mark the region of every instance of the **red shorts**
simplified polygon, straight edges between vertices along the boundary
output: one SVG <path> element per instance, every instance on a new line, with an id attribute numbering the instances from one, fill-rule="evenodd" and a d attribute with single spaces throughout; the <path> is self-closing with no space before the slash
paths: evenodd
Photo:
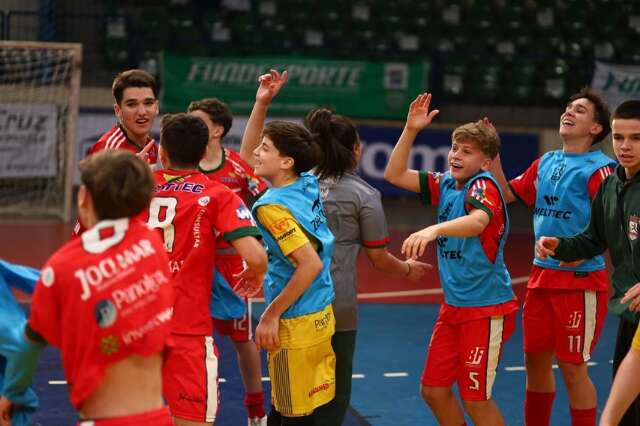
<path id="1" fill-rule="evenodd" d="M 213 329 L 223 336 L 229 336 L 233 342 L 247 342 L 253 339 L 251 317 L 251 303 L 247 303 L 247 311 L 244 317 L 237 319 L 224 320 L 212 318 Z"/>
<path id="2" fill-rule="evenodd" d="M 562 290 L 528 289 L 525 298 L 523 309 L 523 323 L 524 349 L 525 353 L 554 352 L 559 361 L 579 364 L 588 361 L 601 333 L 607 311 L 608 293 L 603 291 L 597 292 L 590 290 Z"/>
<path id="3" fill-rule="evenodd" d="M 173 426 L 173 421 L 168 407 L 164 407 L 159 409 L 138 414 L 126 416 L 104 419 L 82 420 L 77 423 L 77 426 Z"/>
<path id="4" fill-rule="evenodd" d="M 449 387 L 457 382 L 461 398 L 467 401 L 482 401 L 490 399 L 492 390 L 503 345 L 514 332 L 516 312 L 503 316 L 494 316 L 453 324 L 443 322 L 439 316 L 434 327 L 421 380 L 422 386 L 437 387 Z"/>
<path id="5" fill-rule="evenodd" d="M 166 350 L 163 366 L 163 393 L 173 416 L 182 419 L 197 422 L 213 422 L 217 414 L 219 401 L 218 388 L 218 352 L 211 336 L 183 335 L 173 334 L 174 345 Z"/>

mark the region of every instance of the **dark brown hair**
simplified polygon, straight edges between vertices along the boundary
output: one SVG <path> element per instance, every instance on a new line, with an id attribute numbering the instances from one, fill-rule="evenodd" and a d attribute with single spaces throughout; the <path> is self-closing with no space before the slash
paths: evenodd
<path id="1" fill-rule="evenodd" d="M 223 127 L 223 131 L 222 138 L 226 135 L 231 128 L 233 119 L 231 112 L 227 105 L 223 102 L 216 98 L 207 98 L 196 101 L 192 101 L 189 105 L 187 111 L 191 112 L 199 110 L 207 114 L 212 122 Z"/>
<path id="2" fill-rule="evenodd" d="M 122 102 L 123 94 L 125 89 L 132 87 L 142 88 L 147 87 L 151 88 L 154 96 L 157 100 L 157 86 L 154 77 L 146 71 L 139 69 L 132 69 L 120 73 L 114 78 L 112 86 L 112 94 L 118 105 Z"/>
<path id="3" fill-rule="evenodd" d="M 640 100 L 629 100 L 620 104 L 615 110 L 612 116 L 612 120 L 617 119 L 635 119 L 640 120 Z"/>
<path id="4" fill-rule="evenodd" d="M 91 196 L 95 212 L 99 220 L 131 217 L 136 215 L 149 206 L 154 185 L 154 180 L 149 165 L 132 153 L 124 150 L 103 150 L 82 160 L 79 165 L 81 181 Z"/>
<path id="5" fill-rule="evenodd" d="M 355 169 L 357 162 L 355 155 L 355 149 L 360 143 L 357 131 L 355 125 L 348 119 L 325 108 L 320 108 L 310 111 L 305 118 L 304 123 L 307 128 L 312 132 L 321 150 L 319 162 L 316 172 L 319 178 L 339 178 L 346 172 Z"/>
<path id="6" fill-rule="evenodd" d="M 608 106 L 599 94 L 590 88 L 585 87 L 569 98 L 569 103 L 582 98 L 586 99 L 594 105 L 594 121 L 602 126 L 602 131 L 594 136 L 593 143 L 601 142 L 611 131 L 610 122 L 610 112 Z"/>
<path id="7" fill-rule="evenodd" d="M 272 121 L 267 124 L 263 131 L 263 136 L 267 137 L 271 140 L 281 156 L 291 157 L 294 161 L 294 171 L 297 175 L 310 170 L 317 165 L 318 159 L 318 147 L 311 133 L 305 127 L 291 122 L 283 121 Z"/>
<path id="8" fill-rule="evenodd" d="M 196 169 L 205 152 L 208 142 L 208 128 L 202 119 L 198 117 L 184 113 L 178 113 L 176 114 L 166 114 L 161 120 L 160 145 L 166 153 L 173 168 L 186 169 Z"/>

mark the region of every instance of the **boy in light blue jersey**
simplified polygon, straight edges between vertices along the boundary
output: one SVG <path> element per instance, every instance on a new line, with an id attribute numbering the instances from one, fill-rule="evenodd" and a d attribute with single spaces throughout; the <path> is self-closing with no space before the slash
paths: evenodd
<path id="1" fill-rule="evenodd" d="M 0 318 L 0 327 L 3 331 L 0 335 L 0 354 L 2 358 L 0 362 L 0 383 L 2 387 L 2 394 L 13 402 L 14 408 L 10 421 L 13 426 L 28 426 L 33 413 L 38 408 L 38 399 L 34 391 L 30 387 L 19 394 L 7 394 L 4 390 L 11 387 L 15 377 L 20 368 L 20 349 L 24 341 L 22 335 L 26 321 L 25 311 L 19 305 L 11 289 L 16 289 L 28 294 L 32 294 L 36 283 L 40 274 L 39 270 L 24 266 L 12 264 L 0 258 L 0 307 L 2 314 Z"/>
<path id="2" fill-rule="evenodd" d="M 267 107 L 286 81 L 286 70 L 282 75 L 274 71 L 260 77 L 256 100 L 243 137 L 241 152 L 243 159 L 254 166 L 256 175 L 267 179 L 273 185 L 254 203 L 253 212 L 267 247 L 269 264 L 263 287 L 267 306 L 256 329 L 255 337 L 257 345 L 268 350 L 268 363 L 272 389 L 272 408 L 267 425 L 314 425 L 313 410 L 331 401 L 335 395 L 335 356 L 331 344 L 335 323 L 331 303 L 335 296 L 330 271 L 334 239 L 327 225 L 317 177 L 307 172 L 317 164 L 318 147 L 311 133 L 305 128 L 294 123 L 275 121 L 263 126 Z"/>
<path id="3" fill-rule="evenodd" d="M 404 241 L 402 251 L 409 258 L 415 259 L 423 255 L 429 242 L 436 240 L 440 279 L 445 299 L 433 330 L 421 383 L 423 397 L 440 423 L 448 425 L 465 425 L 463 412 L 452 391 L 452 384 L 457 382 L 464 408 L 476 425 L 504 425 L 504 421 L 498 408 L 491 398 L 491 394 L 503 345 L 514 331 L 517 303 L 511 288 L 511 279 L 504 263 L 503 251 L 509 228 L 509 220 L 501 191 L 497 183 L 487 171 L 500 146 L 499 138 L 492 125 L 486 120 L 466 124 L 455 129 L 452 136 L 452 145 L 448 157 L 449 169 L 446 173 L 422 172 L 408 168 L 409 152 L 418 132 L 428 126 L 439 110 L 428 111 L 432 95 L 425 93 L 417 97 L 411 104 L 404 130 L 392 153 L 385 172 L 385 179 L 397 186 L 420 194 L 424 204 L 438 205 L 438 223 L 413 234 Z"/>

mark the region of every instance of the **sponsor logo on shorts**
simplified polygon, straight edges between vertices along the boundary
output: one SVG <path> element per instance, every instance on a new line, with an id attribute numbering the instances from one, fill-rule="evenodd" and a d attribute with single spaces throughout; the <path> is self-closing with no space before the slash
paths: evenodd
<path id="1" fill-rule="evenodd" d="M 582 313 L 579 311 L 573 311 L 569 316 L 569 318 L 566 326 L 567 326 L 568 329 L 576 329 L 580 327 L 580 325 L 582 317 Z"/>
<path id="2" fill-rule="evenodd" d="M 631 215 L 629 219 L 628 237 L 632 241 L 638 238 L 638 236 L 640 229 L 640 217 L 635 215 Z"/>
<path id="3" fill-rule="evenodd" d="M 312 388 L 311 389 L 308 393 L 308 397 L 310 397 L 319 392 L 330 390 L 331 384 L 327 382 L 324 383 L 319 385 Z"/>
<path id="4" fill-rule="evenodd" d="M 101 328 L 107 328 L 114 324 L 117 317 L 117 309 L 115 305 L 109 300 L 101 300 L 96 304 L 95 311 L 95 316 L 97 324 Z"/>
<path id="5" fill-rule="evenodd" d="M 314 323 L 316 331 L 318 331 L 322 330 L 326 328 L 330 325 L 331 315 L 332 317 L 331 312 L 327 312 L 324 316 L 320 318 L 315 320 Z"/>
<path id="6" fill-rule="evenodd" d="M 470 350 L 468 355 L 466 359 L 466 365 L 469 366 L 478 366 L 482 363 L 482 359 L 485 353 L 485 348 L 481 347 L 475 347 Z"/>
<path id="7" fill-rule="evenodd" d="M 109 335 L 104 337 L 100 341 L 100 348 L 101 352 L 105 355 L 111 355 L 117 353 L 119 350 L 119 342 L 117 337 L 113 335 Z"/>

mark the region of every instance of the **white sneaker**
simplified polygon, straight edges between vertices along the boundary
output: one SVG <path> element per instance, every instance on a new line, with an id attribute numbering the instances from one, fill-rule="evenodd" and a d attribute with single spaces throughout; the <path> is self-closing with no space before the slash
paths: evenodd
<path id="1" fill-rule="evenodd" d="M 267 426 L 267 416 L 265 415 L 264 417 L 260 418 L 256 417 L 248 419 L 248 426 Z"/>

